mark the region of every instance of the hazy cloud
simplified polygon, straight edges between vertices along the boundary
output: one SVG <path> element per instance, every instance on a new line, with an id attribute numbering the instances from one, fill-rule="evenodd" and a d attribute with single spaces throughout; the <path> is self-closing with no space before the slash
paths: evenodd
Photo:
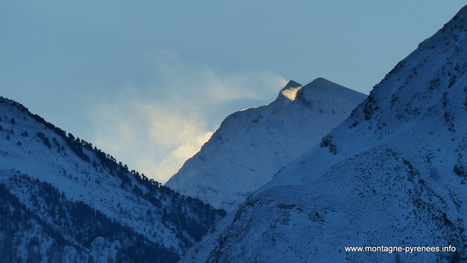
<path id="1" fill-rule="evenodd" d="M 242 103 L 255 101 L 259 105 L 269 103 L 286 83 L 284 79 L 271 73 L 231 73 L 217 72 L 204 65 L 199 65 L 182 61 L 175 54 L 167 52 L 161 52 L 154 56 L 154 87 L 146 88 L 129 85 L 117 93 L 102 99 L 95 108 L 90 111 L 93 125 L 95 144 L 119 160 L 149 177 L 164 183 L 181 167 L 185 160 L 193 156 L 210 137 L 220 123 L 219 115 L 223 118 L 232 113 L 231 108 L 241 109 Z"/>

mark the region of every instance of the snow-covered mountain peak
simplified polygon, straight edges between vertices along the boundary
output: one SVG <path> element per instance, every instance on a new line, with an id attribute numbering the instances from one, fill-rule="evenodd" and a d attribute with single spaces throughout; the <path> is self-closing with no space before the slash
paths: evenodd
<path id="1" fill-rule="evenodd" d="M 309 88 L 307 89 L 324 90 L 332 90 L 347 89 L 347 88 L 321 77 L 319 77 L 314 80 L 306 85 L 305 87 Z"/>
<path id="2" fill-rule="evenodd" d="M 349 107 L 349 102 L 361 101 L 361 94 L 321 77 L 316 79 L 304 86 L 291 80 L 280 92 L 276 100 L 271 105 L 278 110 L 281 108 L 285 107 L 289 109 L 295 107 L 314 109 L 322 114 L 325 113 L 333 114 L 344 111 Z"/>
<path id="3" fill-rule="evenodd" d="M 292 80 L 287 83 L 287 84 L 280 92 L 278 99 L 282 96 L 281 95 L 291 101 L 294 101 L 296 97 L 297 93 L 302 87 L 302 85 Z"/>
<path id="4" fill-rule="evenodd" d="M 354 101 L 360 99 L 360 94 L 352 90 L 335 83 L 326 79 L 322 78 L 318 78 L 303 87 L 297 95 L 297 99 L 301 101 L 306 104 L 308 103 L 317 104 L 328 102 L 330 107 L 333 107 L 342 103 L 346 103 L 346 101 Z"/>
<path id="5" fill-rule="evenodd" d="M 291 88 L 301 87 L 303 85 L 293 80 L 290 80 L 281 91 Z"/>
<path id="6" fill-rule="evenodd" d="M 340 97 L 351 94 L 355 95 L 354 91 L 338 84 L 321 77 L 319 77 L 308 84 L 304 86 L 304 96 L 311 96 L 306 98 L 310 99 L 312 95 L 313 96 L 316 96 L 325 93 L 334 95 L 336 97 Z"/>
<path id="7" fill-rule="evenodd" d="M 217 207 L 221 207 L 226 210 L 232 210 L 252 192 L 269 181 L 280 168 L 306 151 L 314 145 L 319 143 L 320 139 L 348 116 L 355 106 L 366 98 L 363 94 L 349 90 L 328 81 L 318 80 L 304 87 L 294 81 L 290 81 L 285 88 L 281 90 L 277 99 L 269 105 L 237 112 L 227 117 L 211 138 L 193 158 L 187 160 L 179 172 L 170 179 L 166 185 L 175 189 L 184 194 L 199 198 Z M 337 90 L 345 91 L 341 95 Z M 354 94 L 349 96 L 349 92 Z"/>

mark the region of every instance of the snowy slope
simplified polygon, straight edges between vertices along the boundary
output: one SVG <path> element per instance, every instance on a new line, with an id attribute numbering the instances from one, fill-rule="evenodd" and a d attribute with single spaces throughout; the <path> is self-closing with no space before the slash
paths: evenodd
<path id="1" fill-rule="evenodd" d="M 395 67 L 372 91 L 369 97 L 355 109 L 352 115 L 322 140 L 321 145 L 317 146 L 287 166 L 269 183 L 256 192 L 239 208 L 227 227 L 198 245 L 184 257 L 184 261 L 211 262 L 467 262 L 467 239 L 465 231 L 467 220 L 467 144 L 467 7 L 464 7 L 455 17 L 433 36 L 425 41 L 412 53 Z M 401 247 L 401 252 L 361 252 L 346 252 L 346 246 L 360 246 L 374 250 L 392 246 Z M 446 252 L 410 252 L 410 247 L 421 247 L 437 250 L 451 245 L 457 249 Z"/>
<path id="2" fill-rule="evenodd" d="M 352 109 L 366 97 L 362 94 L 348 89 L 324 79 L 320 78 L 303 87 L 298 83 L 291 81 L 281 90 L 276 100 L 269 105 L 237 112 L 227 117 L 220 127 L 203 147 L 200 152 L 186 162 L 177 174 L 175 174 L 165 185 L 178 190 L 183 194 L 196 197 L 209 203 L 216 207 L 231 211 L 251 193 L 272 179 L 275 173 L 282 167 L 308 150 L 333 128 L 349 116 Z"/>
<path id="3" fill-rule="evenodd" d="M 157 261 L 172 262 L 178 259 L 183 252 L 203 236 L 223 211 L 218 211 L 198 200 L 182 196 L 134 171 L 129 171 L 126 165 L 117 164 L 114 158 L 93 147 L 90 143 L 83 141 L 44 121 L 41 117 L 32 114 L 23 106 L 11 100 L 0 98 L 0 187 L 7 190 L 2 192 L 2 210 L 0 226 L 0 249 L 2 256 L 10 255 L 11 262 L 27 260 L 33 262 L 102 260 L 98 253 L 104 253 L 105 261 Z"/>

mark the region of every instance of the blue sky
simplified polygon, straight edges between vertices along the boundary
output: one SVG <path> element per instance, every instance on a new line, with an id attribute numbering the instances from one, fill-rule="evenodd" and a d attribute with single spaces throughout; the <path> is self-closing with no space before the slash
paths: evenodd
<path id="1" fill-rule="evenodd" d="M 464 5 L 464 1 L 453 0 L 373 1 L 197 1 L 85 1 L 1 1 L 0 6 L 0 95 L 16 100 L 54 124 L 92 143 L 138 171 L 164 183 L 178 168 L 185 159 L 193 155 L 228 114 L 241 109 L 270 103 L 289 79 L 305 84 L 319 76 L 366 94 L 402 59 L 415 49 L 419 43 L 437 31 Z"/>

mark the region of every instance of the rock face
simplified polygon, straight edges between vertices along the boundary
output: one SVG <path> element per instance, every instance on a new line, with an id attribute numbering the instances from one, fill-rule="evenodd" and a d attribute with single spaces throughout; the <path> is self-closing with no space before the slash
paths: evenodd
<path id="1" fill-rule="evenodd" d="M 230 211 L 245 200 L 247 196 L 272 179 L 278 170 L 320 142 L 321 138 L 350 115 L 352 109 L 364 100 L 366 96 L 321 78 L 303 86 L 291 80 L 280 92 L 276 100 L 269 105 L 237 112 L 226 118 L 220 127 L 198 153 L 184 164 L 180 171 L 169 180 L 166 185 L 184 194 L 198 198 L 211 204 L 215 207 Z"/>
<path id="2" fill-rule="evenodd" d="M 32 114 L 23 106 L 11 100 L 0 98 L 0 253 L 2 262 L 176 262 L 188 248 L 201 239 L 223 213 L 196 199 L 184 197 L 134 171 L 129 171 L 126 165 L 118 164 L 114 158 L 95 148 L 89 143 L 66 133 L 38 116 Z"/>
<path id="3" fill-rule="evenodd" d="M 467 43 L 467 7 L 464 7 L 455 17 L 433 36 L 426 40 L 412 53 L 398 64 L 372 91 L 367 99 L 354 110 L 353 115 L 322 139 L 320 144 L 288 165 L 269 183 L 257 191 L 240 206 L 226 228 L 199 245 L 185 257 L 185 261 L 233 262 L 467 262 L 467 239 L 465 231 L 467 223 Z M 402 247 L 400 253 L 387 247 Z"/>

